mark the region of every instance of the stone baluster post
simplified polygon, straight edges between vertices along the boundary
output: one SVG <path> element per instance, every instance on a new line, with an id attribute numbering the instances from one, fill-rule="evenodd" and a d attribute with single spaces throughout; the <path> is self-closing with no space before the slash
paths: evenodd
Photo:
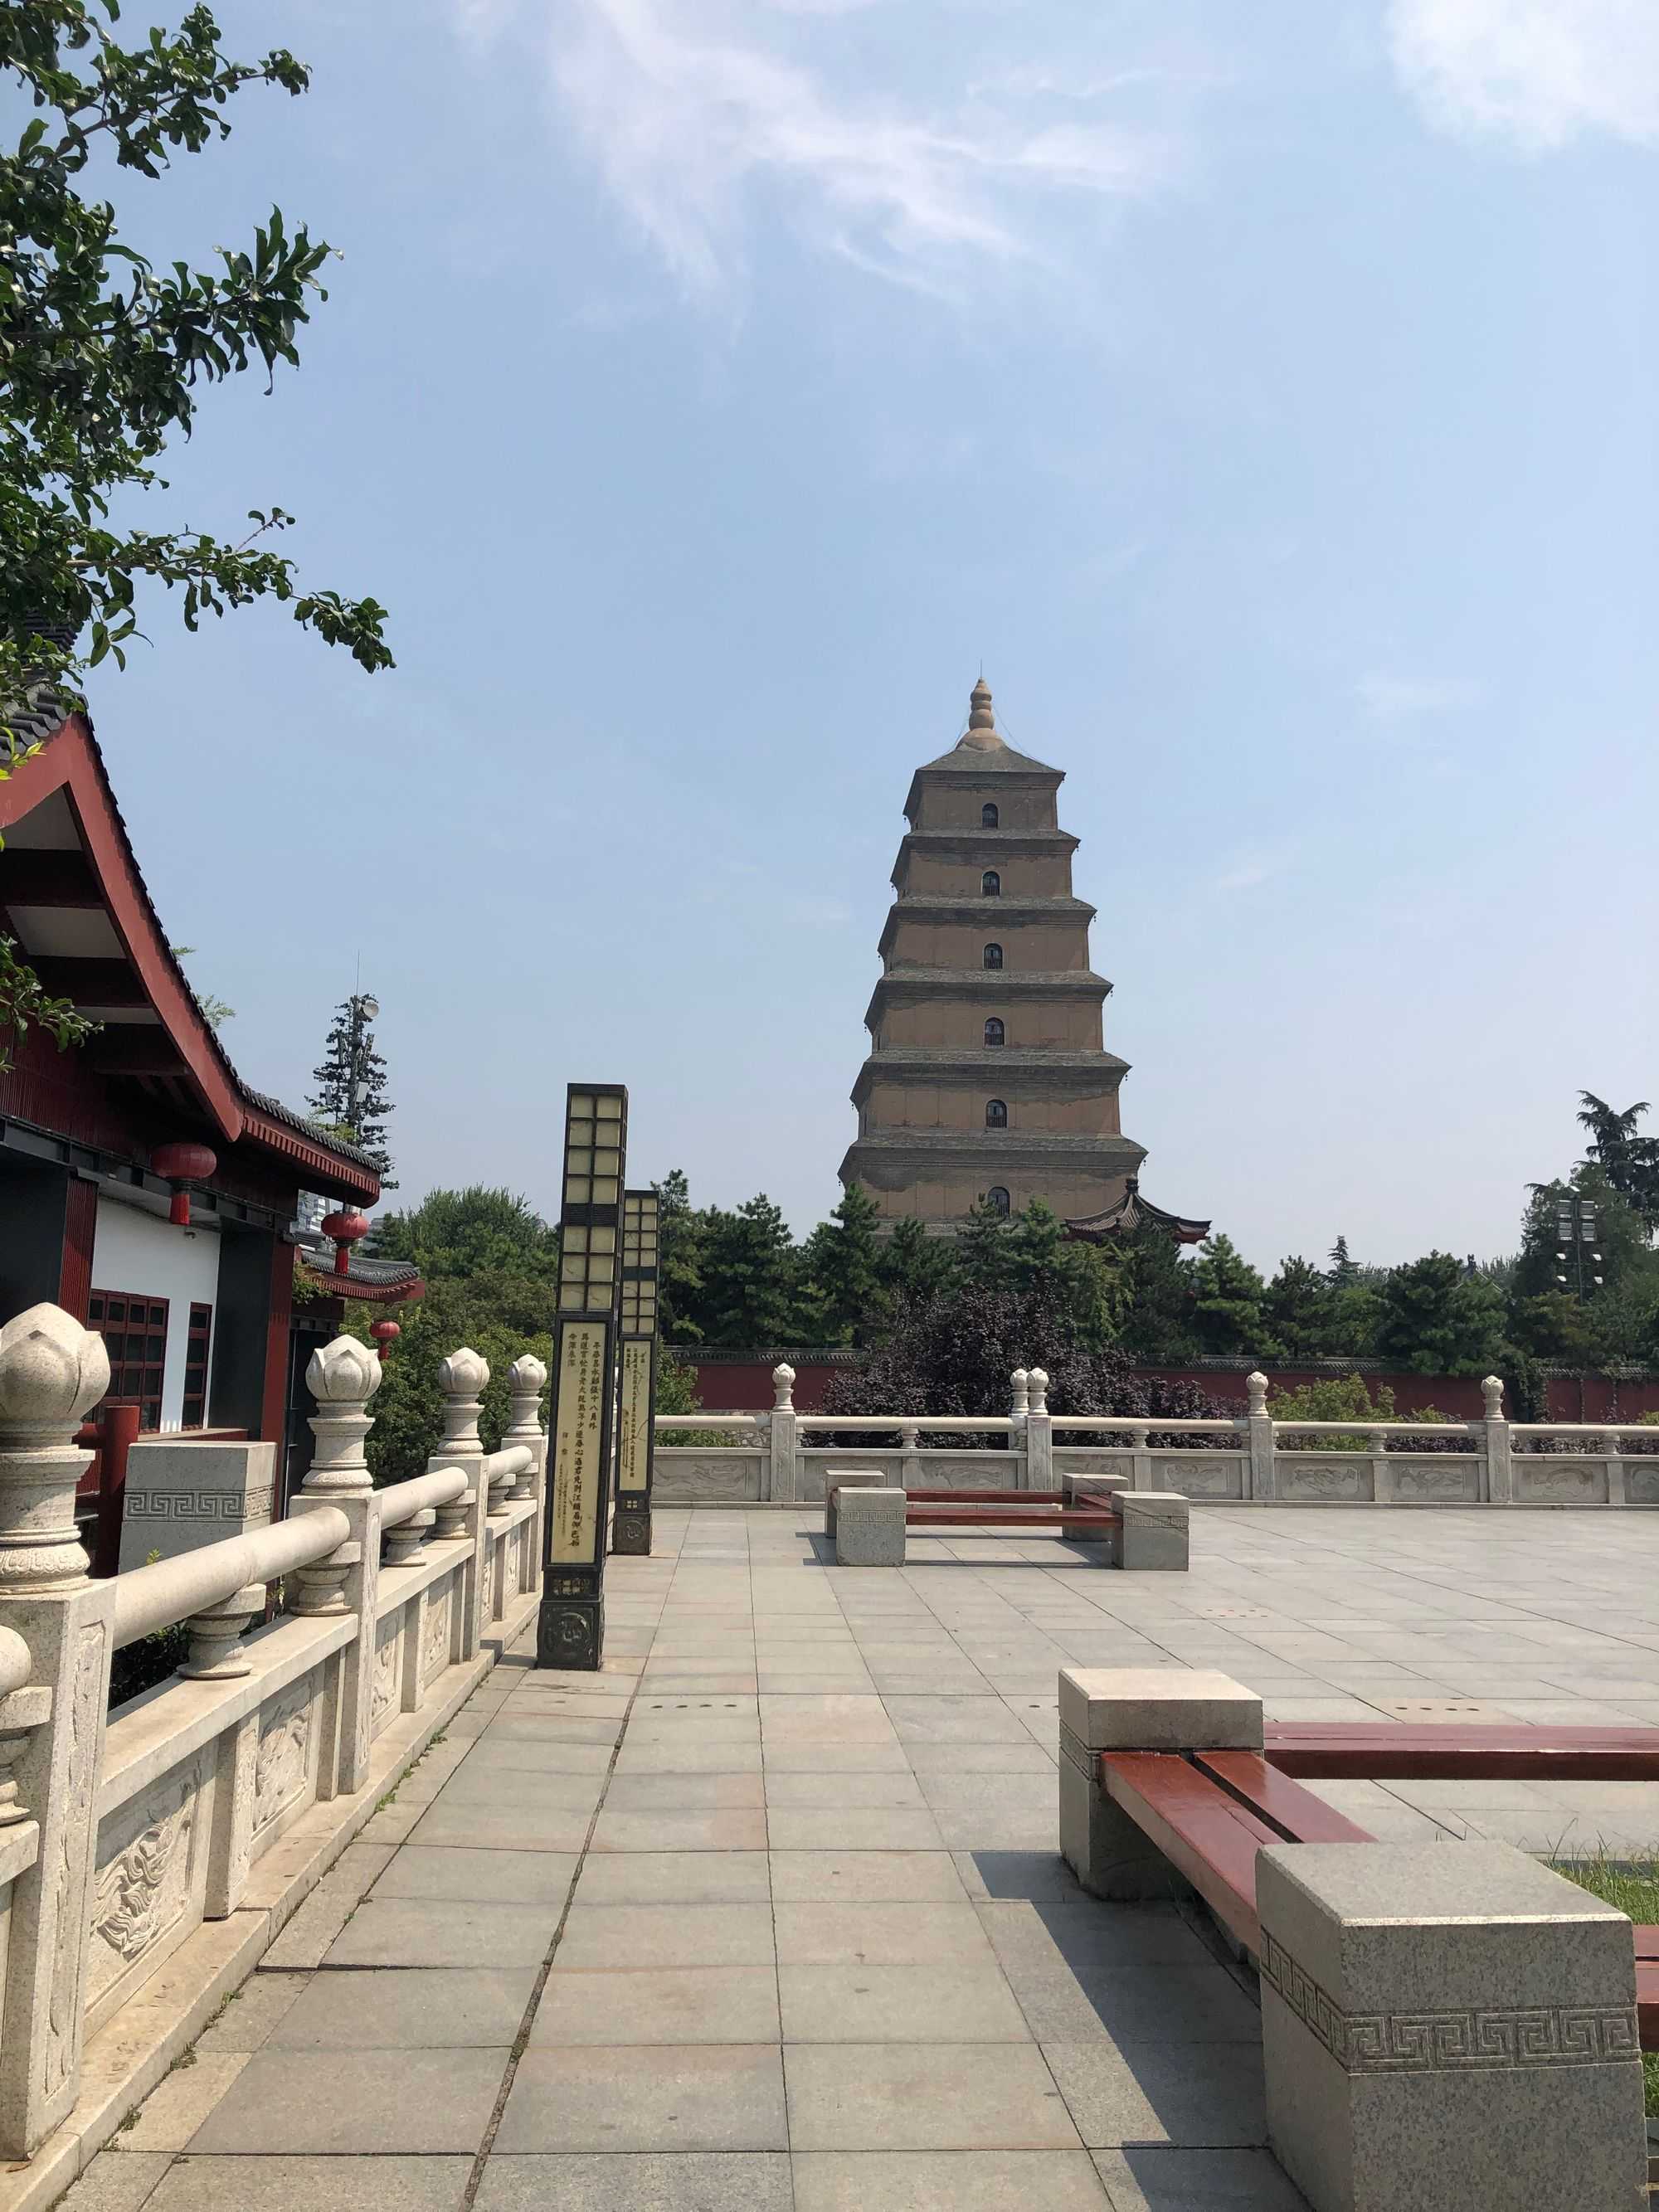
<path id="1" fill-rule="evenodd" d="M 1148 1445 L 1149 1425 L 1137 1423 L 1130 1431 L 1130 1443 L 1132 1455 L 1130 1487 L 1134 1492 L 1149 1491 L 1153 1488 L 1152 1463 Z"/>
<path id="2" fill-rule="evenodd" d="M 772 1378 L 775 1389 L 775 1403 L 770 1419 L 769 1498 L 774 1500 L 793 1500 L 799 1495 L 798 1480 L 797 1419 L 793 1400 L 793 1386 L 796 1378 L 795 1370 L 787 1363 L 781 1363 L 773 1369 Z"/>
<path id="3" fill-rule="evenodd" d="M 908 1492 L 918 1490 L 922 1486 L 922 1472 L 919 1455 L 919 1425 L 915 1422 L 903 1422 L 900 1427 L 902 1460 L 901 1486 Z"/>
<path id="4" fill-rule="evenodd" d="M 1009 1452 L 1018 1456 L 1012 1486 L 1027 1486 L 1023 1469 L 1026 1444 L 1024 1424 L 1029 1407 L 1029 1371 L 1021 1366 L 1012 1370 L 1010 1378 L 1011 1389 L 1010 1414 L 1012 1424 L 1007 1440 Z"/>
<path id="5" fill-rule="evenodd" d="M 350 1613 L 356 1620 L 356 1636 L 333 1662 L 338 1723 L 337 1769 L 332 1774 L 325 1754 L 319 1771 L 319 1798 L 354 1794 L 367 1780 L 370 1752 L 381 1535 L 380 1507 L 364 1453 L 365 1438 L 374 1423 L 366 1409 L 386 1371 L 374 1349 L 343 1334 L 312 1354 L 305 1380 L 319 1411 L 308 1420 L 316 1441 L 311 1468 L 289 1508 L 290 1516 L 331 1505 L 344 1512 L 351 1529 L 348 1540 L 318 1563 L 296 1571 L 298 1595 L 289 1609 L 308 1617 Z"/>
<path id="6" fill-rule="evenodd" d="M 1380 1430 L 1368 1431 L 1368 1448 L 1370 1462 L 1373 1500 L 1379 1504 L 1394 1502 L 1395 1493 L 1392 1466 L 1388 1457 L 1386 1433 Z"/>
<path id="7" fill-rule="evenodd" d="M 1621 1435 L 1620 1431 L 1610 1428 L 1607 1433 L 1606 1465 L 1608 1504 L 1622 1505 L 1626 1502 L 1624 1461 L 1621 1449 Z"/>
<path id="8" fill-rule="evenodd" d="M 0 1625 L 21 1638 L 32 1658 L 32 1681 L 0 1698 L 0 1733 L 27 1733 L 8 1766 L 15 1788 L 6 1820 L 31 1815 L 40 1825 L 38 1856 L 13 1884 L 5 1953 L 3 2019 L 0 2022 L 0 2150 L 11 2159 L 27 2158 L 68 2113 L 78 2094 L 98 1828 L 96 1799 L 110 1679 L 115 1580 L 91 1581 L 73 1518 L 76 1486 L 92 1455 L 73 1442 L 81 1421 L 107 1392 L 110 1371 L 103 1342 L 55 1305 L 40 1304 L 0 1328 Z"/>
<path id="9" fill-rule="evenodd" d="M 502 1437 L 502 1448 L 526 1446 L 532 1452 L 532 1468 L 517 1478 L 510 1495 L 511 1503 L 539 1498 L 546 1453 L 546 1434 L 541 1419 L 540 1406 L 549 1375 L 545 1365 L 533 1355 L 525 1354 L 514 1362 L 507 1375 L 512 1419 Z"/>
<path id="10" fill-rule="evenodd" d="M 1511 1504 L 1514 1494 L 1510 1424 L 1504 1414 L 1503 1383 L 1499 1376 L 1487 1376 L 1481 1382 L 1484 1406 L 1483 1436 L 1486 1501 L 1494 1504 Z"/>
<path id="11" fill-rule="evenodd" d="M 1252 1371 L 1246 1378 L 1248 1399 L 1246 1424 L 1249 1456 L 1249 1496 L 1258 1501 L 1273 1500 L 1276 1496 L 1275 1425 L 1267 1409 L 1267 1378 L 1259 1370 Z"/>
<path id="12" fill-rule="evenodd" d="M 1047 1403 L 1048 1373 L 1039 1366 L 1033 1366 L 1028 1372 L 1029 1403 L 1024 1423 L 1025 1449 L 1024 1487 L 1033 1490 L 1048 1490 L 1054 1487 L 1052 1420 Z"/>
<path id="13" fill-rule="evenodd" d="M 524 1445 L 532 1451 L 531 1468 L 517 1479 L 511 1494 L 511 1502 L 531 1501 L 539 1505 L 544 1495 L 548 1436 L 541 1415 L 541 1403 L 548 1378 L 547 1366 L 533 1355 L 525 1354 L 513 1364 L 508 1378 L 512 1419 L 502 1440 L 504 1446 Z M 519 1590 L 532 1589 L 540 1553 L 537 1540 L 540 1523 L 539 1511 L 535 1519 L 526 1520 L 509 1541 L 518 1546 L 516 1582 Z"/>
<path id="14" fill-rule="evenodd" d="M 480 1400 L 491 1374 L 487 1362 L 470 1347 L 461 1346 L 440 1364 L 439 1380 L 444 1400 L 442 1437 L 428 1463 L 428 1471 L 455 1467 L 468 1475 L 468 1492 L 438 1512 L 438 1535 L 465 1537 L 472 1546 L 472 1557 L 462 1576 L 451 1620 L 454 1623 L 451 1663 L 469 1661 L 478 1650 L 488 1607 L 489 1486 L 483 1470 L 484 1452 L 479 1432 Z"/>

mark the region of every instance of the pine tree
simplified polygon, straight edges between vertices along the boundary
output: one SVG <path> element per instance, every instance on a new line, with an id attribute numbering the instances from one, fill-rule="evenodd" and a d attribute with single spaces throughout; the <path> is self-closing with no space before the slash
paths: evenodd
<path id="1" fill-rule="evenodd" d="M 1246 1261 L 1224 1233 L 1206 1239 L 1194 1272 L 1196 1325 L 1206 1349 L 1215 1353 L 1255 1352 L 1263 1331 L 1262 1309 L 1266 1289 L 1259 1272 Z"/>
<path id="2" fill-rule="evenodd" d="M 879 1279 L 878 1208 L 860 1184 L 851 1184 L 827 1221 L 817 1225 L 802 1248 L 797 1305 L 802 1338 L 827 1345 L 850 1344 L 860 1337 L 873 1316 Z"/>
<path id="3" fill-rule="evenodd" d="M 705 1285 L 698 1314 L 709 1343 L 772 1349 L 787 1342 L 793 1315 L 798 1261 L 790 1231 L 780 1209 L 762 1193 L 732 1212 L 709 1207 L 703 1216 L 706 1240 L 702 1262 Z"/>
<path id="4" fill-rule="evenodd" d="M 878 1251 L 878 1277 L 889 1309 L 896 1312 L 933 1297 L 956 1276 L 958 1257 L 951 1238 L 929 1236 L 919 1218 L 907 1217 L 900 1220 Z"/>
<path id="5" fill-rule="evenodd" d="M 1340 1234 L 1329 1255 L 1328 1279 L 1333 1288 L 1340 1290 L 1351 1288 L 1359 1281 L 1361 1273 L 1359 1264 L 1352 1259 L 1346 1236 Z"/>
<path id="6" fill-rule="evenodd" d="M 694 1344 L 705 1335 L 699 1308 L 705 1281 L 702 1265 L 705 1218 L 690 1206 L 688 1177 L 676 1168 L 654 1187 L 659 1197 L 659 1310 L 660 1332 L 664 1339 Z M 680 1406 L 668 1410 L 690 1410 Z"/>
<path id="7" fill-rule="evenodd" d="M 318 1089 L 307 1102 L 313 1115 L 333 1133 L 356 1146 L 374 1163 L 385 1190 L 398 1188 L 390 1173 L 392 1159 L 386 1143 L 387 1118 L 395 1109 L 386 1093 L 386 1060 L 375 1048 L 372 1023 L 380 1012 L 378 1000 L 360 992 L 346 999 L 337 1009 L 326 1039 L 325 1060 L 313 1072 Z"/>
<path id="8" fill-rule="evenodd" d="M 1334 1297 L 1331 1282 L 1317 1267 L 1305 1259 L 1293 1256 L 1284 1259 L 1278 1273 L 1268 1285 L 1263 1307 L 1267 1338 L 1274 1352 L 1292 1357 L 1321 1353 L 1330 1348 L 1326 1341 L 1332 1326 Z"/>
<path id="9" fill-rule="evenodd" d="M 1433 1251 L 1418 1261 L 1391 1269 L 1383 1284 L 1377 1339 L 1381 1356 L 1407 1370 L 1425 1374 L 1483 1375 L 1503 1357 L 1504 1312 L 1503 1296 L 1487 1278 L 1468 1276 L 1455 1255 Z"/>

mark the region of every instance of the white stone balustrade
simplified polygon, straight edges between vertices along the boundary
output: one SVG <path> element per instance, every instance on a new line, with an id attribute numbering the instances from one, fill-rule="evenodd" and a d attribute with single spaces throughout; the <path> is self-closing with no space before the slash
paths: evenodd
<path id="1" fill-rule="evenodd" d="M 286 1521 L 95 1583 L 75 1533 L 74 1489 L 89 1456 L 73 1439 L 109 1382 L 102 1340 L 48 1304 L 0 1328 L 0 2153 L 27 2161 L 29 2201 L 49 2204 L 195 2035 L 401 1771 L 476 1686 L 495 1655 L 481 1647 L 484 1620 L 515 1634 L 533 1613 L 541 1494 L 507 1495 L 542 1460 L 534 1361 L 526 1365 L 518 1436 L 488 1463 L 477 1440 L 477 1400 L 488 1368 L 465 1349 L 446 1362 L 446 1451 L 426 1475 L 376 1492 L 363 1450 L 380 1363 L 356 1340 L 341 1337 L 313 1356 L 307 1378 L 317 1402 L 314 1464 Z M 112 1654 L 184 1622 L 191 1649 L 174 1677 L 106 1715 Z M 122 2019 L 90 2104 L 77 2104 L 83 2039 Z M 459 1510 L 457 1536 L 428 1535 L 437 1514 Z M 166 2002 L 135 2001 L 165 1965 Z M 287 1610 L 266 1620 L 267 1589 L 277 1585 Z M 477 1595 L 489 1588 L 494 1606 L 481 1621 Z"/>
<path id="2" fill-rule="evenodd" d="M 1653 1443 L 1653 1431 L 1615 1424 L 1512 1424 L 1503 1416 L 1503 1383 L 1492 1376 L 1482 1382 L 1484 1418 L 1431 1425 L 1413 1421 L 1277 1421 L 1267 1409 L 1268 1378 L 1251 1373 L 1242 1416 L 1083 1415 L 1049 1410 L 1048 1374 L 1038 1365 L 1012 1371 L 1008 1415 L 799 1413 L 793 1406 L 793 1371 L 774 1370 L 778 1404 L 769 1415 L 719 1412 L 657 1416 L 659 1501 L 665 1504 L 821 1501 L 833 1474 L 857 1460 L 876 1466 L 885 1482 L 920 1493 L 931 1487 L 1056 1489 L 1073 1476 L 1122 1474 L 1130 1491 L 1178 1492 L 1196 1503 L 1474 1506 L 1543 1504 L 1659 1505 L 1659 1454 L 1631 1448 L 1633 1437 Z"/>

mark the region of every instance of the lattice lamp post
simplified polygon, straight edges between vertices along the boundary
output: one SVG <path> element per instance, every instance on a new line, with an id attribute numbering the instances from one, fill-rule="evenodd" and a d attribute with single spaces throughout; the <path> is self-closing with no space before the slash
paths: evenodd
<path id="1" fill-rule="evenodd" d="M 609 1516 L 628 1096 L 624 1086 L 587 1084 L 568 1087 L 561 1222 L 561 1261 L 556 1316 L 543 1594 L 538 1630 L 538 1666 L 597 1671 L 602 1662 L 604 1621 L 603 1581 Z"/>
<path id="2" fill-rule="evenodd" d="M 617 1468 L 617 1504 L 611 1548 L 617 1554 L 648 1557 L 652 1546 L 651 1491 L 653 1465 L 657 1364 L 657 1310 L 659 1220 L 658 1193 L 649 1189 L 626 1192 L 624 1200 L 621 1280 L 619 1416 Z"/>

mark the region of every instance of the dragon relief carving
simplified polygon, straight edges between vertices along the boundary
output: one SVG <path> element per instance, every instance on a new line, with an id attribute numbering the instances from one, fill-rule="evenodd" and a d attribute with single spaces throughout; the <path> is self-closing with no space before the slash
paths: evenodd
<path id="1" fill-rule="evenodd" d="M 422 1662 L 422 1680 L 424 1684 L 447 1664 L 450 1645 L 453 1593 L 447 1588 L 441 1598 L 429 1601 L 424 1631 Z"/>
<path id="2" fill-rule="evenodd" d="M 182 1847 L 186 1858 L 194 1816 L 195 1777 L 173 1778 L 155 1801 L 146 1826 L 97 1872 L 92 1931 L 125 1961 L 138 1959 L 177 1917 L 182 1901 L 175 1890 L 170 1893 L 168 1878 Z"/>
<path id="3" fill-rule="evenodd" d="M 398 1686 L 398 1658 L 400 1648 L 400 1619 L 394 1614 L 380 1625 L 374 1656 L 371 1696 L 371 1721 L 377 1726 L 396 1702 Z"/>
<path id="4" fill-rule="evenodd" d="M 307 1773 L 313 1683 L 309 1676 L 283 1692 L 263 1717 L 255 1760 L 254 1828 L 256 1834 L 286 1810 L 305 1790 Z"/>

